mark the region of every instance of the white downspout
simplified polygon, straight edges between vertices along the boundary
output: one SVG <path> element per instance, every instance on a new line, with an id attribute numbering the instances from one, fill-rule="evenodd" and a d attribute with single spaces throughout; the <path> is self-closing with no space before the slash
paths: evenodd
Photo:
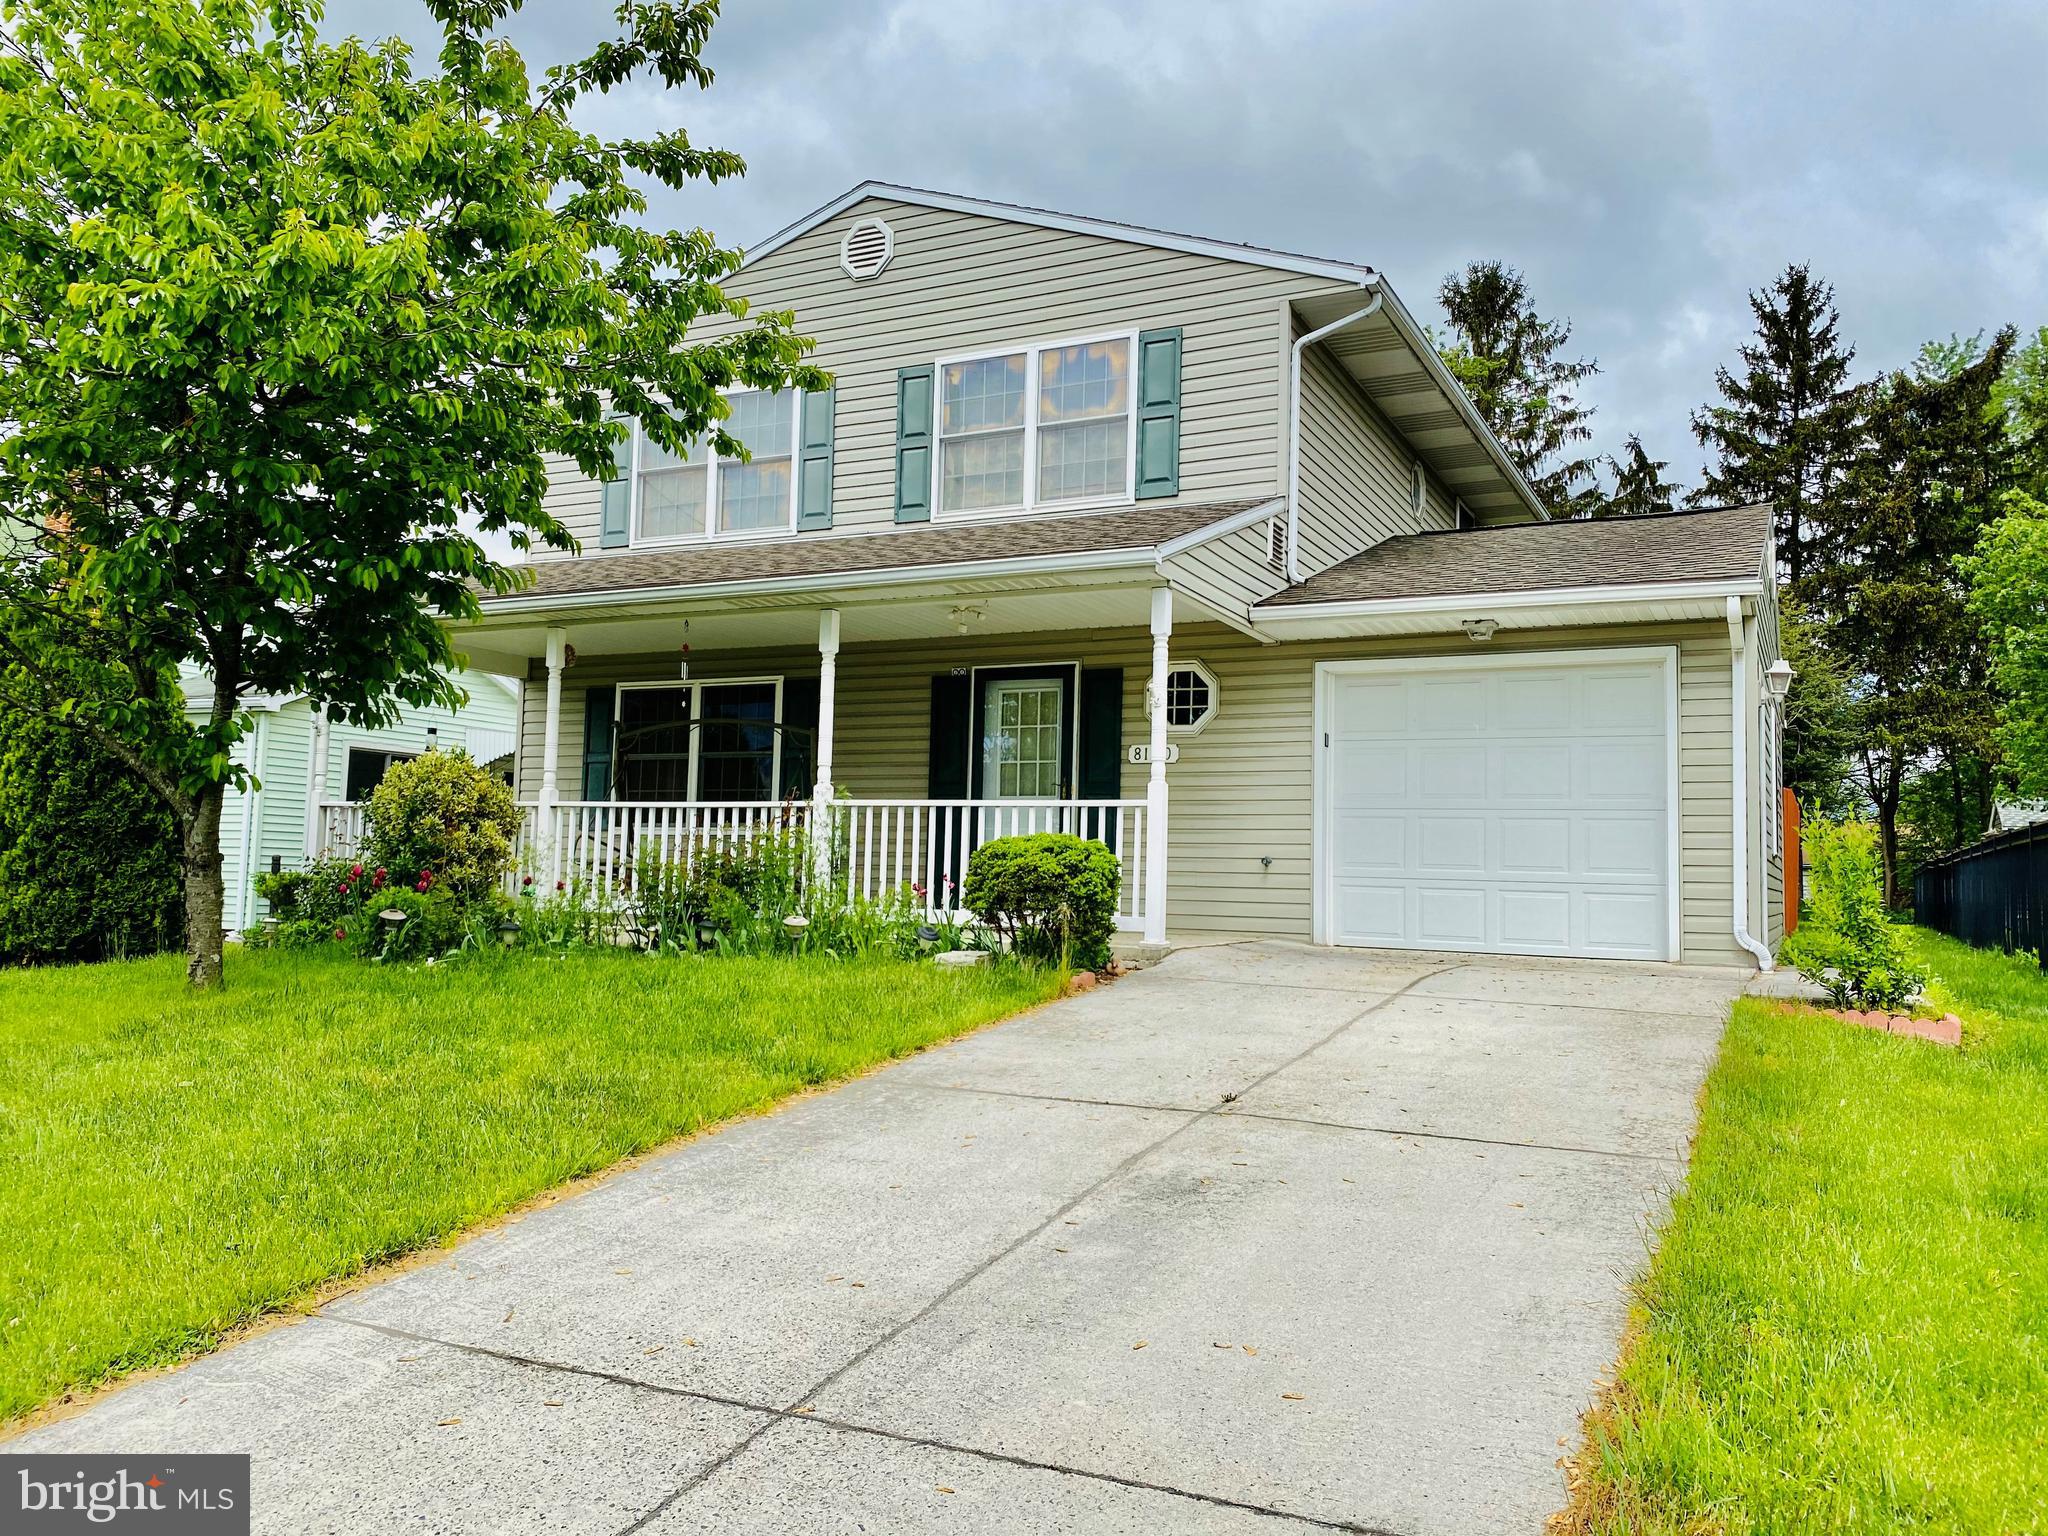
<path id="1" fill-rule="evenodd" d="M 1287 499 L 1286 575 L 1290 585 L 1302 581 L 1298 556 L 1302 380 L 1303 354 L 1308 346 L 1343 328 L 1370 317 L 1381 309 L 1385 295 L 1376 292 L 1367 306 L 1302 336 L 1294 342 L 1291 353 L 1288 490 Z"/>
<path id="2" fill-rule="evenodd" d="M 1748 931 L 1748 777 L 1746 728 L 1748 712 L 1746 635 L 1740 597 L 1730 596 L 1726 600 L 1726 617 L 1731 645 L 1733 829 L 1733 934 L 1737 942 L 1757 960 L 1761 972 L 1775 969 L 1771 951 Z"/>
<path id="3" fill-rule="evenodd" d="M 238 936 L 249 927 L 251 894 L 255 872 L 250 865 L 254 855 L 254 834 L 261 811 L 261 783 L 266 716 L 258 712 L 252 723 L 249 772 L 256 787 L 242 791 L 242 820 L 239 843 L 239 873 L 234 931 Z"/>

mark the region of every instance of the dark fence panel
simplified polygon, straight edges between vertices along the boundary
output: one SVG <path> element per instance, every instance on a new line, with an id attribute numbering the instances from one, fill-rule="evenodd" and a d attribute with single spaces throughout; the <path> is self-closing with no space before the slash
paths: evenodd
<path id="1" fill-rule="evenodd" d="M 2006 832 L 1921 867 L 1914 884 L 1915 918 L 1919 923 L 1978 947 L 2034 952 L 2048 969 L 2048 822 Z"/>

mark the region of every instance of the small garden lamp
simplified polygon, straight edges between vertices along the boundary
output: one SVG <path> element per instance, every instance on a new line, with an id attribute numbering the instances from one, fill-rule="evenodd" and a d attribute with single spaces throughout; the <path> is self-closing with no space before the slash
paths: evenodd
<path id="1" fill-rule="evenodd" d="M 809 925 L 809 919 L 798 913 L 791 913 L 784 918 L 782 928 L 793 943 L 800 944 Z"/>
<path id="2" fill-rule="evenodd" d="M 1782 701 L 1786 697 L 1795 674 L 1795 669 L 1789 661 L 1781 657 L 1772 663 L 1765 673 L 1765 681 L 1770 697 L 1774 700 Z"/>
<path id="3" fill-rule="evenodd" d="M 508 913 L 499 923 L 497 929 L 502 945 L 509 949 L 515 945 L 521 926 L 516 915 Z"/>
<path id="4" fill-rule="evenodd" d="M 386 908 L 378 913 L 378 919 L 393 933 L 408 920 L 409 914 L 397 908 Z"/>
<path id="5" fill-rule="evenodd" d="M 915 935 L 921 949 L 928 949 L 937 943 L 941 936 L 939 931 L 934 925 L 927 923 L 919 926 Z"/>
<path id="6" fill-rule="evenodd" d="M 702 917 L 695 922 L 695 938 L 697 947 L 701 950 L 711 948 L 715 942 L 718 929 L 716 923 L 708 917 Z"/>

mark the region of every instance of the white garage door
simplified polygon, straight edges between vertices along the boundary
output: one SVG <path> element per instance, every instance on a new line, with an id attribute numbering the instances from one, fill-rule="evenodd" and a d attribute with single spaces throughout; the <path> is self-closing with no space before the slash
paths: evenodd
<path id="1" fill-rule="evenodd" d="M 1669 650 L 1629 650 L 1387 663 L 1327 663 L 1318 668 L 1324 745 L 1320 829 L 1325 933 L 1336 944 L 1649 959 L 1673 958 L 1674 735 L 1671 729 L 1676 659 Z"/>

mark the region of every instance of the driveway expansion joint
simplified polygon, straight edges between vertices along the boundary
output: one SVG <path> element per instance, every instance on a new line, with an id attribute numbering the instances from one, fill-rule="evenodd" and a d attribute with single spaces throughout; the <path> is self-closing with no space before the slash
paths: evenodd
<path id="1" fill-rule="evenodd" d="M 723 1457 L 624 1530 L 636 1531 L 668 1509 L 679 1495 L 699 1485 L 778 1423 L 815 1426 L 1033 1471 L 1041 1471 L 1240 1511 L 1313 1529 L 1343 1532 L 1350 1536 L 1405 1536 L 1391 1529 L 1308 1515 L 1247 1501 L 1101 1471 L 1007 1453 L 810 1412 L 749 1401 L 724 1394 L 654 1382 L 605 1370 L 533 1357 L 325 1312 L 314 1312 L 314 1318 L 410 1343 L 441 1348 L 515 1367 L 597 1381 L 631 1390 L 713 1405 L 760 1416 L 766 1421 Z"/>

